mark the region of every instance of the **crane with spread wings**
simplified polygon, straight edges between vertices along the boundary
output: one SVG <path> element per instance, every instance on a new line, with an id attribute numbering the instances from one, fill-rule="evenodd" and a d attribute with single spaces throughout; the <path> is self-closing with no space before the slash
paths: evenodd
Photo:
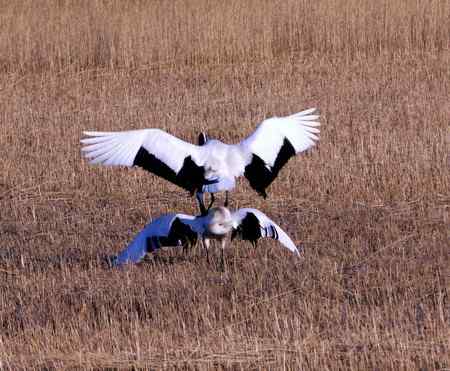
<path id="1" fill-rule="evenodd" d="M 195 244 L 200 237 L 207 252 L 207 254 L 212 240 L 220 241 L 222 256 L 222 265 L 224 262 L 223 251 L 226 246 L 226 239 L 231 233 L 231 239 L 238 238 L 249 241 L 255 246 L 260 238 L 271 238 L 278 241 L 297 256 L 299 251 L 289 236 L 272 220 L 259 210 L 250 208 L 242 208 L 232 212 L 228 208 L 220 206 L 210 209 L 206 215 L 195 216 L 176 213 L 166 214 L 155 219 L 142 230 L 126 248 L 115 258 L 114 265 L 118 266 L 128 263 L 137 263 L 143 259 L 146 254 L 155 252 L 162 247 L 185 247 Z"/>
<path id="2" fill-rule="evenodd" d="M 214 193 L 226 191 L 225 207 L 228 205 L 228 191 L 235 188 L 237 177 L 244 176 L 256 192 L 265 198 L 267 197 L 267 189 L 290 158 L 314 146 L 318 138 L 320 123 L 316 120 L 320 117 L 315 114 L 315 107 L 286 117 L 275 117 L 264 120 L 250 136 L 236 144 L 227 144 L 215 139 L 204 139 L 203 145 L 195 145 L 182 140 L 160 129 L 146 129 L 116 132 L 85 131 L 85 138 L 81 139 L 83 153 L 90 163 L 115 166 L 138 166 L 179 186 L 196 195 L 202 214 L 205 215 L 214 202 Z M 204 202 L 204 193 L 211 193 L 211 201 L 207 209 Z"/>

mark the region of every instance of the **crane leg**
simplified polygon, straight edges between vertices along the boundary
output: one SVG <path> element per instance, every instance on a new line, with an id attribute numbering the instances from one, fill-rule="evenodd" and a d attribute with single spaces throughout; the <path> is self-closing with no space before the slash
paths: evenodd
<path id="1" fill-rule="evenodd" d="M 210 193 L 211 197 L 211 200 L 207 209 L 207 211 L 209 211 L 215 201 L 215 198 L 214 193 Z"/>
<path id="2" fill-rule="evenodd" d="M 208 264 L 210 265 L 209 255 L 210 241 L 208 238 L 205 238 L 201 241 L 203 241 L 203 245 L 206 251 L 206 255 Z"/>
<path id="3" fill-rule="evenodd" d="M 221 241 L 221 261 L 222 271 L 225 271 L 225 265 L 224 252 L 226 244 L 226 240 L 224 237 Z"/>
<path id="4" fill-rule="evenodd" d="M 229 203 L 229 191 L 225 191 L 225 199 L 224 206 L 227 207 L 228 207 Z"/>
<path id="5" fill-rule="evenodd" d="M 204 194 L 201 192 L 196 192 L 196 196 L 199 206 L 201 214 L 201 215 L 205 215 L 207 214 L 207 210 L 204 204 Z"/>
<path id="6" fill-rule="evenodd" d="M 185 241 L 182 246 L 182 250 L 184 258 L 186 259 L 188 252 L 188 248 L 189 250 L 191 246 L 190 245 L 188 241 Z"/>

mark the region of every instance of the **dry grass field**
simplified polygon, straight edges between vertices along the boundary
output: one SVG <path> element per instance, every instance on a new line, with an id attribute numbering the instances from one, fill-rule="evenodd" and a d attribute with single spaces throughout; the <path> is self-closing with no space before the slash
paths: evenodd
<path id="1" fill-rule="evenodd" d="M 450 370 L 450 230 L 449 226 L 450 2 L 409 0 L 231 1 L 20 1 L 0 3 L 0 369 L 73 369 L 128 368 L 349 370 Z M 226 141 L 237 141 L 247 135 L 266 117 L 297 112 L 308 107 L 320 108 L 322 127 L 320 146 L 291 160 L 271 187 L 269 198 L 264 202 L 243 180 L 232 196 L 232 207 L 258 207 L 278 222 L 306 250 L 299 261 L 276 243 L 264 241 L 254 250 L 248 243 L 234 243 L 227 252 L 228 270 L 222 273 L 217 264 L 208 265 L 201 250 L 195 249 L 186 256 L 177 251 L 165 251 L 160 262 L 149 261 L 123 269 L 109 269 L 104 258 L 120 251 L 151 218 L 169 211 L 195 213 L 197 204 L 184 191 L 140 170 L 89 166 L 80 156 L 79 138 L 86 129 L 111 130 L 151 127 L 162 128 L 186 140 L 195 141 L 199 130 Z"/>

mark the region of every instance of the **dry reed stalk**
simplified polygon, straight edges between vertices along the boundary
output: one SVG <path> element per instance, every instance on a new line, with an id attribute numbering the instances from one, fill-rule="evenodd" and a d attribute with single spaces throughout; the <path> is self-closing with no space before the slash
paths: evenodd
<path id="1" fill-rule="evenodd" d="M 448 156 L 450 2 L 441 1 L 257 1 L 220 3 L 202 0 L 163 2 L 118 2 L 21 1 L 0 3 L 0 293 L 0 369 L 136 367 L 201 369 L 401 369 L 445 369 L 450 367 L 448 210 L 450 206 Z M 260 207 L 287 229 L 297 243 L 305 245 L 304 259 L 297 263 L 276 244 L 264 243 L 256 250 L 239 243 L 227 252 L 229 272 L 222 274 L 197 251 L 185 259 L 175 251 L 165 252 L 166 264 L 147 263 L 122 270 L 109 270 L 105 257 L 118 252 L 151 217 L 171 210 L 194 212 L 194 201 L 175 187 L 138 170 L 89 167 L 80 157 L 79 139 L 84 129 L 114 130 L 157 126 L 192 142 L 200 129 L 227 141 L 236 141 L 250 133 L 263 118 L 297 111 L 310 106 L 319 106 L 323 117 L 321 144 L 311 153 L 291 161 L 272 186 L 269 200 L 259 200 L 243 181 L 233 198 L 233 205 Z"/>

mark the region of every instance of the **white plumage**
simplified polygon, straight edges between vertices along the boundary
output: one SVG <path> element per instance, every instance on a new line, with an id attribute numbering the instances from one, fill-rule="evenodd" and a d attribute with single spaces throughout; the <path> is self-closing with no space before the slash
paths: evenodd
<path id="1" fill-rule="evenodd" d="M 284 139 L 288 140 L 294 148 L 296 154 L 304 151 L 315 145 L 315 141 L 319 139 L 317 135 L 320 131 L 317 127 L 321 125 L 316 121 L 320 116 L 311 114 L 317 109 L 313 108 L 282 118 L 276 117 L 264 120 L 251 136 L 250 136 L 239 144 L 249 152 L 255 154 L 265 161 L 269 166 L 273 167 L 283 143 Z"/>
<path id="2" fill-rule="evenodd" d="M 235 186 L 235 178 L 244 175 L 249 181 L 251 186 L 261 195 L 267 197 L 266 188 L 270 185 L 286 162 L 293 156 L 314 146 L 318 138 L 319 116 L 314 114 L 316 109 L 312 108 L 290 116 L 280 118 L 276 117 L 264 120 L 250 136 L 237 144 L 226 144 L 217 140 L 208 140 L 202 145 L 195 145 L 179 139 L 159 129 L 148 129 L 118 132 L 84 132 L 87 137 L 81 140 L 83 154 L 94 164 L 130 166 L 140 166 L 147 170 L 172 182 L 197 195 L 204 213 L 203 192 L 213 193 L 232 190 Z"/>
<path id="3" fill-rule="evenodd" d="M 86 145 L 82 149 L 86 157 L 90 159 L 90 164 L 117 165 L 126 166 L 130 167 L 134 165 L 134 161 L 139 150 L 142 147 L 155 156 L 173 170 L 178 173 L 181 169 L 183 161 L 186 157 L 190 156 L 198 163 L 202 163 L 203 153 L 202 149 L 195 145 L 188 143 L 173 136 L 159 129 L 143 129 L 118 132 L 91 132 L 87 131 L 83 133 L 90 137 L 82 139 L 81 142 Z"/>
<path id="4" fill-rule="evenodd" d="M 224 206 L 210 209 L 207 215 L 195 216 L 175 213 L 164 215 L 154 220 L 143 229 L 126 248 L 116 258 L 115 265 L 122 265 L 128 263 L 137 263 L 149 252 L 153 252 L 164 246 L 171 246 L 180 247 L 196 243 L 197 238 L 201 238 L 206 248 L 209 249 L 211 239 L 220 240 L 222 249 L 222 260 L 226 237 L 231 233 L 233 238 L 238 237 L 244 240 L 248 240 L 255 244 L 259 238 L 272 238 L 277 240 L 292 252 L 298 255 L 299 251 L 288 235 L 274 222 L 259 210 L 248 208 L 239 209 L 232 213 Z"/>

